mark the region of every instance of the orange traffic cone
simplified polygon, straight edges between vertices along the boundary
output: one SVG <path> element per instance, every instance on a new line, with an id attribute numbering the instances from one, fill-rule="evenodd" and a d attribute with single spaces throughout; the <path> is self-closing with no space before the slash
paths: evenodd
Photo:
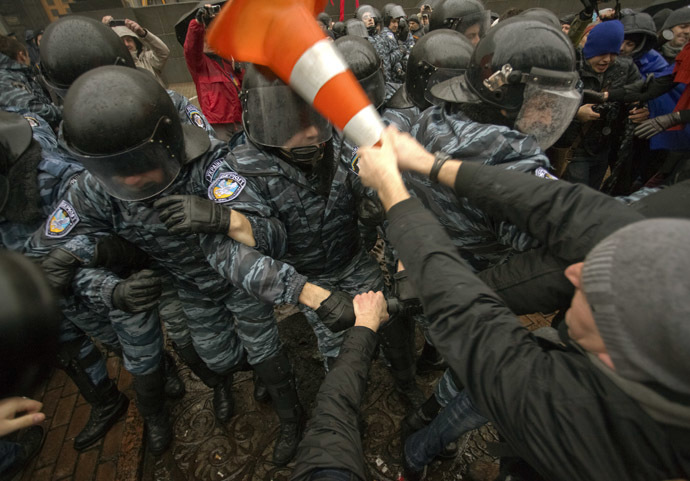
<path id="1" fill-rule="evenodd" d="M 218 54 L 225 57 L 266 66 L 340 130 L 352 141 L 361 147 L 375 145 L 380 139 L 384 126 L 376 110 L 337 50 L 324 34 L 314 19 L 315 15 L 323 10 L 327 0 L 229 0 L 213 23 L 208 34 L 208 42 Z"/>

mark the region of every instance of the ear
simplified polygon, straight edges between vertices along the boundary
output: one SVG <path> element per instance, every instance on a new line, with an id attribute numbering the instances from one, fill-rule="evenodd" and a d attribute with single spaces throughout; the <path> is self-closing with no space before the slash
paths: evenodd
<path id="1" fill-rule="evenodd" d="M 597 356 L 601 362 L 602 362 L 608 367 L 615 372 L 615 368 L 612 360 L 609 354 L 607 353 L 598 353 Z"/>

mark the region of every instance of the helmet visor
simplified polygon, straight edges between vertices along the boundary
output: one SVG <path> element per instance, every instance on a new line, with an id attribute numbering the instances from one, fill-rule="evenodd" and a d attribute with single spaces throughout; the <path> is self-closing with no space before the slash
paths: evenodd
<path id="1" fill-rule="evenodd" d="M 332 132 L 330 123 L 320 115 L 309 105 L 295 94 L 288 86 L 276 85 L 277 86 L 257 87 L 246 90 L 243 95 L 245 100 L 243 119 L 245 130 L 250 139 L 255 143 L 264 146 L 290 149 L 296 147 L 321 144 L 330 139 Z"/>
<path id="2" fill-rule="evenodd" d="M 556 72 L 533 68 L 526 81 L 522 105 L 515 122 L 515 126 L 519 131 L 534 136 L 541 148 L 545 150 L 556 142 L 573 120 L 581 101 L 581 94 L 577 87 L 578 75 L 574 72 Z"/>
<path id="3" fill-rule="evenodd" d="M 358 81 L 364 90 L 371 102 L 378 110 L 385 101 L 385 80 L 382 69 L 380 68 L 375 71 L 376 72 Z"/>
<path id="4" fill-rule="evenodd" d="M 486 10 L 474 12 L 460 17 L 453 17 L 447 18 L 444 22 L 444 27 L 454 30 L 466 36 L 473 44 L 486 34 L 491 25 L 491 20 L 490 11 Z"/>
<path id="5" fill-rule="evenodd" d="M 172 148 L 156 138 L 156 133 L 164 118 L 159 121 L 151 137 L 133 148 L 113 154 L 103 155 L 92 155 L 81 152 L 70 145 L 60 130 L 60 141 L 64 148 L 90 172 L 103 186 L 108 193 L 114 197 L 127 201 L 138 201 L 150 198 L 162 192 L 174 181 L 181 169 L 181 159 L 177 158 Z"/>
<path id="6" fill-rule="evenodd" d="M 427 81 L 424 96 L 426 101 L 433 105 L 439 105 L 444 102 L 444 99 L 435 96 L 431 93 L 431 89 L 435 86 L 450 79 L 461 76 L 465 73 L 465 69 L 441 68 L 437 68 L 431 75 Z"/>

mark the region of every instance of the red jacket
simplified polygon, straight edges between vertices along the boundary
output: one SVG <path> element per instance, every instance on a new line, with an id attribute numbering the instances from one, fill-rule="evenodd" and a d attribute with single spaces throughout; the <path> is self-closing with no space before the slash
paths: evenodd
<path id="1" fill-rule="evenodd" d="M 215 61 L 203 52 L 205 27 L 193 18 L 189 25 L 184 45 L 184 54 L 187 65 L 195 84 L 201 109 L 203 113 L 211 124 L 241 122 L 242 110 L 239 99 L 238 92 L 241 86 L 243 73 L 238 74 L 233 71 L 232 62 L 219 59 Z"/>

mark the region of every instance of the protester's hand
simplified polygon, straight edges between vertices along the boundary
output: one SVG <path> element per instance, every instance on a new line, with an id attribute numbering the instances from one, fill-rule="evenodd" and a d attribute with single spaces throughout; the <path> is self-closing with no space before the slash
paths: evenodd
<path id="1" fill-rule="evenodd" d="M 109 26 L 110 22 L 114 20 L 113 16 L 109 15 L 106 15 L 102 17 L 102 23 Z"/>
<path id="2" fill-rule="evenodd" d="M 4 436 L 15 431 L 35 425 L 39 424 L 45 420 L 45 414 L 38 411 L 42 408 L 42 403 L 38 401 L 26 398 L 18 397 L 9 397 L 11 398 L 0 399 L 0 437 Z"/>
<path id="3" fill-rule="evenodd" d="M 382 144 L 380 148 L 373 147 L 360 149 L 359 175 L 363 183 L 367 186 L 379 191 L 391 177 L 400 177 L 400 173 L 398 169 L 397 160 L 394 148 L 395 148 L 394 137 L 397 132 L 394 128 L 388 128 L 383 132 L 381 142 Z"/>
<path id="4" fill-rule="evenodd" d="M 145 269 L 134 274 L 117 284 L 113 292 L 112 301 L 114 307 L 123 311 L 131 313 L 135 313 L 147 311 L 157 304 L 161 294 L 162 288 L 162 281 L 158 274 L 152 270 Z"/>
<path id="5" fill-rule="evenodd" d="M 678 112 L 673 112 L 673 113 L 660 116 L 642 122 L 634 131 L 634 135 L 643 139 L 648 139 L 661 132 L 669 128 L 682 123 L 680 113 Z"/>
<path id="6" fill-rule="evenodd" d="M 578 110 L 576 117 L 579 121 L 583 122 L 587 122 L 599 119 L 600 118 L 600 114 L 596 112 L 592 109 L 593 104 L 583 104 Z"/>
<path id="7" fill-rule="evenodd" d="M 138 23 L 130 19 L 125 19 L 124 22 L 125 22 L 125 26 L 131 30 L 140 37 L 145 37 L 147 33 L 145 29 L 141 27 Z"/>
<path id="8" fill-rule="evenodd" d="M 232 211 L 228 208 L 214 202 L 209 199 L 188 195 L 174 195 L 161 198 L 154 203 L 154 208 L 158 210 L 160 219 L 166 226 L 171 234 L 209 233 L 213 234 L 217 233 L 228 235 Z"/>
<path id="9" fill-rule="evenodd" d="M 72 282 L 77 271 L 83 264 L 82 260 L 67 250 L 62 248 L 55 248 L 41 260 L 41 266 L 46 276 L 47 281 L 56 293 L 64 295 L 70 291 Z"/>
<path id="10" fill-rule="evenodd" d="M 357 295 L 353 301 L 354 311 L 356 319 L 355 326 L 363 326 L 368 328 L 375 332 L 379 329 L 380 325 L 388 319 L 387 304 L 382 292 L 377 292 L 369 291 L 369 292 Z"/>
<path id="11" fill-rule="evenodd" d="M 398 167 L 401 171 L 409 170 L 424 171 L 418 167 L 429 164 L 429 170 L 434 158 L 434 154 L 430 153 L 413 137 L 410 134 L 398 131 L 392 127 L 389 127 L 395 153 L 397 159 Z M 421 173 L 428 174 L 428 171 Z"/>
<path id="12" fill-rule="evenodd" d="M 335 291 L 325 300 L 321 304 L 315 311 L 318 316 L 327 328 L 333 332 L 339 332 L 352 327 L 355 323 L 355 314 L 352 302 L 352 296 L 342 291 Z"/>
<path id="13" fill-rule="evenodd" d="M 644 107 L 636 107 L 631 110 L 628 117 L 631 121 L 633 123 L 639 124 L 645 121 L 649 118 L 650 113 L 648 108 Z"/>

